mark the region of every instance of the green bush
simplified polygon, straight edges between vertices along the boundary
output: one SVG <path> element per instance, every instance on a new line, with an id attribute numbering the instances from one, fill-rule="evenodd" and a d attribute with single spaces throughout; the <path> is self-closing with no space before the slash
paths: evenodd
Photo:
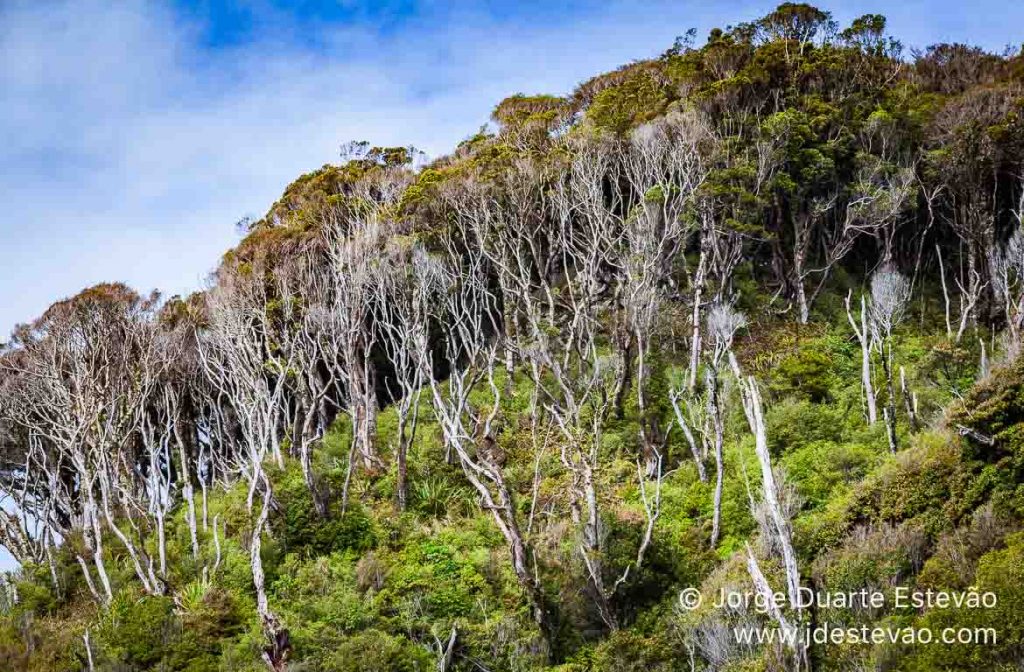
<path id="1" fill-rule="evenodd" d="M 996 642 L 942 646 L 921 646 L 912 651 L 904 669 L 915 671 L 936 670 L 1014 670 L 1021 658 L 1024 639 L 1024 617 L 1019 606 L 1024 600 L 1024 534 L 1015 534 L 1006 539 L 1006 549 L 991 551 L 980 559 L 973 587 L 980 592 L 990 591 L 996 595 L 996 606 L 992 608 L 966 608 L 932 609 L 925 612 L 915 625 L 928 628 L 937 634 L 945 628 L 993 629 L 996 634 Z"/>
<path id="2" fill-rule="evenodd" d="M 414 643 L 403 637 L 391 635 L 379 630 L 371 629 L 356 634 L 340 643 L 337 650 L 325 660 L 320 670 L 324 672 L 427 672 L 436 669 L 436 658 L 422 646 Z"/>
<path id="3" fill-rule="evenodd" d="M 146 669 L 157 665 L 170 653 L 171 644 L 180 637 L 181 628 L 173 613 L 174 604 L 171 599 L 162 597 L 142 596 L 131 590 L 125 590 L 116 594 L 96 631 L 96 639 L 104 656 L 113 662 L 136 668 Z"/>

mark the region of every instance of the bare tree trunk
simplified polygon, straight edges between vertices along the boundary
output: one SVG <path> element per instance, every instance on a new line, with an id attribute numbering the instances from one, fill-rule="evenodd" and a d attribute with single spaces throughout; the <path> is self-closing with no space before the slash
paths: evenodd
<path id="1" fill-rule="evenodd" d="M 200 482 L 201 495 L 202 499 L 202 521 L 204 532 L 208 530 L 208 515 L 209 511 L 207 486 L 206 477 L 201 476 L 199 480 Z"/>
<path id="2" fill-rule="evenodd" d="M 886 379 L 888 396 L 883 414 L 886 424 L 890 450 L 894 455 L 898 450 L 898 440 L 896 430 L 896 399 L 893 373 L 892 368 L 892 345 L 889 338 L 885 338 L 881 344 L 883 369 Z"/>
<path id="3" fill-rule="evenodd" d="M 89 630 L 87 627 L 83 635 L 83 641 L 87 656 L 88 671 L 93 672 L 95 669 L 94 662 L 91 643 Z"/>
<path id="4" fill-rule="evenodd" d="M 748 377 L 741 385 L 745 413 L 750 427 L 755 437 L 755 449 L 761 469 L 763 498 L 770 514 L 782 555 L 791 607 L 799 612 L 800 575 L 795 552 L 792 543 L 789 521 L 782 509 L 779 489 L 776 483 L 767 442 L 767 436 L 758 388 L 756 382 L 752 377 Z"/>
<path id="5" fill-rule="evenodd" d="M 861 372 L 862 386 L 866 403 L 868 424 L 873 425 L 877 420 L 877 403 L 871 375 L 871 338 L 868 326 L 868 314 L 865 296 L 861 297 L 860 327 L 855 320 L 850 305 L 851 294 L 847 295 L 846 302 L 847 316 L 856 336 L 861 349 Z"/>
<path id="6" fill-rule="evenodd" d="M 179 451 L 179 461 L 181 465 L 182 493 L 187 506 L 186 518 L 189 529 L 192 555 L 194 560 L 199 558 L 199 548 L 196 509 L 194 490 L 192 479 L 192 472 L 178 423 L 174 423 L 174 431 Z"/>
<path id="7" fill-rule="evenodd" d="M 721 529 L 721 512 L 724 483 L 724 457 L 723 453 L 724 441 L 724 426 L 721 406 L 719 402 L 718 375 L 713 366 L 708 369 L 707 378 L 708 412 L 711 417 L 714 433 L 714 450 L 716 469 L 716 481 L 713 508 L 713 523 L 711 539 L 711 547 L 716 548 L 720 537 Z"/>
<path id="8" fill-rule="evenodd" d="M 917 399 L 916 394 L 910 391 L 906 379 L 905 368 L 901 365 L 899 368 L 901 391 L 911 431 L 917 431 L 918 427 L 917 416 Z"/>
<path id="9" fill-rule="evenodd" d="M 215 558 L 211 573 L 215 575 L 220 566 L 222 553 L 219 532 L 219 514 L 215 514 L 213 522 L 213 539 L 215 550 Z"/>
<path id="10" fill-rule="evenodd" d="M 435 637 L 439 657 L 437 667 L 437 672 L 448 672 L 450 666 L 452 662 L 455 644 L 457 637 L 457 630 L 455 625 L 453 624 L 446 644 Z"/>
<path id="11" fill-rule="evenodd" d="M 798 275 L 796 282 L 796 295 L 799 312 L 799 324 L 807 324 L 809 321 L 809 311 L 810 309 L 804 285 L 802 278 Z"/>
<path id="12" fill-rule="evenodd" d="M 796 554 L 792 544 L 792 534 L 790 522 L 782 506 L 781 491 L 776 481 L 776 477 L 767 443 L 767 435 L 757 383 L 752 377 L 740 380 L 741 392 L 745 415 L 755 439 L 755 450 L 761 470 L 762 484 L 762 500 L 768 512 L 767 528 L 764 532 L 774 537 L 774 541 L 781 552 L 786 583 L 786 591 L 789 601 L 789 609 L 798 622 L 802 622 L 802 611 L 800 575 Z M 797 626 L 786 617 L 777 601 L 773 598 L 775 594 L 761 570 L 754 553 L 747 544 L 747 562 L 748 572 L 758 594 L 766 598 L 767 611 L 783 631 L 791 631 Z M 796 658 L 795 670 L 811 670 L 811 662 L 808 655 L 808 647 L 798 638 L 789 644 Z M 752 508 L 754 503 L 751 497 Z"/>
<path id="13" fill-rule="evenodd" d="M 678 424 L 691 450 L 697 470 L 699 479 L 702 483 L 707 481 L 707 475 L 705 465 L 694 435 L 689 423 L 685 417 L 680 406 L 679 401 L 680 394 L 674 390 L 670 392 L 670 399 L 675 415 Z"/>
<path id="14" fill-rule="evenodd" d="M 341 515 L 344 516 L 347 511 L 350 493 L 350 487 L 353 474 L 358 453 L 359 442 L 355 434 L 350 443 L 350 447 L 346 467 L 346 473 L 342 489 L 341 506 Z"/>
<path id="15" fill-rule="evenodd" d="M 549 648 L 549 656 L 554 651 L 555 639 L 557 631 L 553 606 L 546 597 L 536 575 L 536 567 L 530 570 L 528 545 L 520 529 L 513 500 L 500 466 L 493 460 L 494 442 L 493 423 L 500 409 L 501 392 L 494 380 L 495 352 L 491 350 L 486 353 L 482 335 L 465 332 L 466 344 L 472 355 L 487 357 L 487 362 L 476 362 L 485 368 L 493 401 L 490 413 L 485 419 L 478 418 L 474 428 L 467 427 L 469 408 L 469 395 L 474 385 L 483 374 L 453 367 L 447 391 L 443 392 L 438 382 L 431 379 L 430 386 L 434 408 L 440 422 L 445 442 L 459 461 L 466 478 L 480 496 L 481 508 L 489 512 L 509 547 L 512 568 L 517 580 L 529 599 L 533 616 Z M 472 454 L 466 444 L 466 436 L 476 436 L 481 443 Z M 450 362 L 455 365 L 454 354 L 457 349 L 449 349 Z M 481 339 L 473 344 L 472 339 Z"/>
<path id="16" fill-rule="evenodd" d="M 377 454 L 376 438 L 378 409 L 378 403 L 375 386 L 376 375 L 371 362 L 367 359 L 366 365 L 367 371 L 365 410 L 365 422 L 363 430 L 363 439 L 364 461 L 367 467 L 381 464 Z"/>
<path id="17" fill-rule="evenodd" d="M 134 568 L 136 575 L 146 592 L 152 595 L 162 594 L 162 588 L 153 584 L 149 574 L 144 570 L 140 557 L 140 552 L 134 543 L 120 527 L 117 523 L 113 515 L 110 504 L 109 486 L 107 482 L 107 475 L 100 473 L 99 477 L 103 512 L 108 526 L 119 540 L 126 550 Z"/>
<path id="18" fill-rule="evenodd" d="M 321 518 L 326 518 L 328 513 L 326 497 L 313 469 L 312 456 L 313 449 L 319 440 L 318 432 L 314 430 L 319 411 L 316 407 L 319 402 L 306 398 L 306 409 L 299 436 L 299 458 L 304 480 L 309 491 L 317 514 Z"/>
<path id="19" fill-rule="evenodd" d="M 415 438 L 418 424 L 421 392 L 418 386 L 418 376 L 415 390 L 412 404 L 399 410 L 398 444 L 396 450 L 397 471 L 396 486 L 396 496 L 399 509 L 405 511 L 408 505 L 408 452 Z M 410 411 L 412 417 L 407 417 Z"/>
<path id="20" fill-rule="evenodd" d="M 700 330 L 701 322 L 700 313 L 707 263 L 706 232 L 702 232 L 700 255 L 694 279 L 693 305 L 691 316 L 691 344 L 690 363 L 688 373 L 688 388 L 692 391 L 696 385 L 701 348 L 701 334 Z"/>
<path id="21" fill-rule="evenodd" d="M 609 600 L 609 591 L 605 588 L 603 556 L 603 533 L 592 466 L 588 464 L 581 471 L 581 481 L 586 508 L 580 552 L 591 582 L 595 601 L 600 616 L 609 629 L 617 631 L 619 624 Z"/>
<path id="22" fill-rule="evenodd" d="M 966 284 L 957 277 L 957 284 L 960 291 L 960 319 L 955 338 L 956 343 L 960 342 L 970 322 L 974 316 L 975 309 L 985 286 L 977 269 L 977 261 L 974 243 L 967 241 L 967 273 Z"/>
<path id="23" fill-rule="evenodd" d="M 81 568 L 85 581 L 90 593 L 98 604 L 104 604 L 110 599 L 108 595 L 103 598 L 98 593 L 86 560 L 80 555 L 76 554 L 75 558 Z"/>
<path id="24" fill-rule="evenodd" d="M 776 594 L 761 570 L 755 555 L 749 544 L 746 548 L 747 552 L 747 568 L 756 592 L 766 606 L 766 611 L 777 624 L 781 632 L 785 633 L 793 639 L 787 643 L 795 658 L 793 662 L 795 671 L 812 670 L 812 664 L 808 651 L 809 645 L 804 643 L 796 626 L 783 613 L 776 600 Z"/>
<path id="25" fill-rule="evenodd" d="M 85 518 L 91 530 L 91 548 L 93 555 L 93 561 L 104 590 L 105 604 L 109 604 L 113 596 L 109 579 L 103 558 L 102 531 L 100 527 L 95 499 L 90 490 L 87 496 L 85 504 Z M 85 535 L 89 546 L 88 539 L 89 535 Z"/>
<path id="26" fill-rule="evenodd" d="M 378 463 L 375 443 L 377 404 L 372 365 L 367 354 L 360 349 L 360 361 L 357 372 L 352 376 L 353 386 L 353 407 L 354 433 L 358 448 L 358 455 L 365 469 L 373 469 Z"/>
<path id="27" fill-rule="evenodd" d="M 798 310 L 799 324 L 807 324 L 809 320 L 809 313 L 810 307 L 806 291 L 805 280 L 808 274 L 806 268 L 808 249 L 809 251 L 812 235 L 813 217 L 808 213 L 794 215 L 793 268 L 793 281 Z"/>
<path id="28" fill-rule="evenodd" d="M 940 271 L 940 278 L 944 301 L 944 315 L 947 338 L 953 338 L 953 333 L 951 319 L 950 297 L 948 287 L 946 280 L 945 269 L 942 257 L 941 248 L 937 243 L 935 247 Z"/>
<path id="29" fill-rule="evenodd" d="M 619 345 L 620 357 L 620 367 L 615 388 L 614 401 L 615 414 L 618 419 L 624 418 L 625 408 L 625 398 L 631 384 L 634 355 L 634 342 L 631 335 L 626 335 L 616 339 L 621 341 Z"/>
<path id="30" fill-rule="evenodd" d="M 256 478 L 262 480 L 264 491 L 261 507 L 253 526 L 250 548 L 250 563 L 257 602 L 257 609 L 267 642 L 263 652 L 263 657 L 269 668 L 275 672 L 283 671 L 287 668 L 286 659 L 290 646 L 288 631 L 283 628 L 275 614 L 270 609 L 265 586 L 265 577 L 261 555 L 261 537 L 269 515 L 272 496 L 271 485 L 261 466 L 257 466 Z"/>

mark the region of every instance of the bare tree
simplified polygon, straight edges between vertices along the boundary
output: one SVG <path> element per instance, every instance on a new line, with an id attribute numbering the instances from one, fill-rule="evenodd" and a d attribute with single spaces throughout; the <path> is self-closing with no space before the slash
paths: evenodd
<path id="1" fill-rule="evenodd" d="M 859 326 L 851 308 L 852 289 L 845 298 L 845 303 L 848 320 L 853 330 L 861 350 L 861 383 L 865 401 L 868 424 L 873 425 L 877 420 L 877 401 L 872 379 L 871 356 L 874 332 L 869 328 L 869 315 L 866 296 L 861 295 Z"/>
<path id="2" fill-rule="evenodd" d="M 684 392 L 680 387 L 674 387 L 669 390 L 669 397 L 674 413 L 676 422 L 683 434 L 691 451 L 697 471 L 699 480 L 703 482 L 707 482 L 707 472 L 705 464 L 706 455 L 710 451 L 708 437 L 711 433 L 709 416 L 706 412 L 706 405 L 689 393 Z"/>
<path id="3" fill-rule="evenodd" d="M 366 469 L 379 465 L 375 444 L 376 420 L 378 406 L 376 390 L 376 371 L 373 365 L 372 354 L 377 334 L 372 327 L 370 311 L 373 293 L 371 268 L 378 256 L 385 231 L 384 214 L 379 206 L 371 205 L 363 212 L 350 216 L 332 209 L 325 214 L 323 223 L 332 273 L 333 301 L 329 308 L 340 336 L 341 357 L 347 391 L 347 404 L 352 418 L 354 448 Z"/>
<path id="4" fill-rule="evenodd" d="M 490 513 L 509 547 L 512 569 L 531 604 L 534 619 L 550 649 L 553 645 L 556 625 L 552 606 L 545 597 L 537 575 L 536 559 L 522 531 L 513 499 L 513 493 L 506 480 L 498 454 L 498 423 L 502 393 L 494 377 L 498 359 L 498 348 L 494 339 L 498 308 L 496 298 L 488 289 L 482 255 L 471 251 L 462 254 L 455 241 L 447 240 L 448 263 L 432 261 L 422 257 L 418 260 L 420 281 L 437 285 L 435 315 L 443 331 L 445 364 L 450 368 L 447 384 L 430 377 L 431 399 L 446 445 L 456 456 L 465 476 L 480 497 L 481 508 Z M 483 385 L 489 391 L 491 401 L 487 408 L 475 408 L 469 399 L 473 391 Z M 432 363 L 433 354 L 420 339 L 420 357 Z"/>
<path id="5" fill-rule="evenodd" d="M 792 282 L 795 289 L 798 311 L 798 317 L 801 324 L 806 324 L 809 320 L 813 294 L 808 296 L 807 285 L 816 270 L 813 266 L 812 257 L 815 239 L 815 231 L 823 226 L 822 223 L 834 208 L 836 197 L 813 199 L 792 215 L 793 236 L 792 247 Z"/>
<path id="6" fill-rule="evenodd" d="M 1016 191 L 1016 180 L 1004 180 L 1007 159 L 1001 146 L 985 129 L 1003 123 L 1012 114 L 1019 92 L 1015 86 L 978 87 L 951 100 L 939 110 L 929 129 L 929 142 L 943 146 L 945 151 L 937 154 L 933 162 L 935 177 L 932 181 L 945 186 L 945 207 L 940 211 L 955 235 L 960 251 L 960 260 L 954 276 L 959 293 L 959 323 L 956 330 L 956 342 L 960 341 L 968 326 L 978 323 L 978 308 L 990 300 L 997 306 L 1000 301 L 998 288 L 991 285 L 999 270 L 994 267 L 995 257 L 988 252 L 996 247 L 999 224 L 1003 217 L 1007 196 L 1003 193 L 1004 185 L 1011 184 Z"/>
<path id="7" fill-rule="evenodd" d="M 623 319 L 636 360 L 635 390 L 640 423 L 640 439 L 648 474 L 652 476 L 666 438 L 657 417 L 649 411 L 650 402 L 647 397 L 649 358 L 665 287 L 672 279 L 672 261 L 696 229 L 686 211 L 693 208 L 696 193 L 706 178 L 709 169 L 703 155 L 710 133 L 703 119 L 694 113 L 679 113 L 635 129 L 623 153 L 624 175 L 634 194 L 642 195 L 624 221 L 623 250 L 620 262 L 620 286 L 618 291 L 623 309 Z M 698 292 L 694 298 L 695 311 L 699 311 L 700 296 Z M 627 358 L 621 366 L 629 368 L 632 364 Z M 702 287 L 703 277 L 696 285 Z"/>
<path id="8" fill-rule="evenodd" d="M 951 304 L 950 295 L 946 278 L 946 273 L 942 255 L 941 246 L 937 243 L 935 248 L 940 274 L 940 280 L 944 302 L 944 313 L 946 332 L 947 338 L 953 339 L 953 332 L 951 324 Z M 958 333 L 962 336 L 962 329 Z M 965 325 L 964 321 L 961 325 Z"/>
<path id="9" fill-rule="evenodd" d="M 422 388 L 431 376 L 428 366 L 427 356 L 429 352 L 428 335 L 431 306 L 438 289 L 425 252 L 421 247 L 409 248 L 396 243 L 390 247 L 386 258 L 374 270 L 375 326 L 379 333 L 378 339 L 391 366 L 393 386 L 389 386 L 397 421 L 395 455 L 397 476 L 396 487 L 396 500 L 400 509 L 406 509 L 408 498 L 407 454 L 416 434 Z"/>
<path id="10" fill-rule="evenodd" d="M 910 285 L 906 278 L 891 266 L 885 266 L 877 271 L 871 278 L 870 322 L 875 341 L 880 354 L 887 385 L 887 400 L 883 415 L 886 422 L 890 449 L 894 454 L 899 446 L 896 432 L 896 400 L 893 369 L 893 356 L 892 333 L 903 319 L 909 300 Z"/>
<path id="11" fill-rule="evenodd" d="M 712 547 L 716 547 L 720 536 L 721 528 L 721 511 L 724 482 L 724 410 L 722 401 L 720 372 L 722 363 L 726 356 L 730 352 L 735 334 L 746 325 L 745 317 L 726 303 L 715 303 L 708 312 L 706 330 L 713 347 L 710 352 L 706 376 L 706 400 L 708 411 L 714 433 L 714 452 L 716 468 L 716 482 L 713 507 L 713 524 L 711 542 Z"/>
<path id="12" fill-rule="evenodd" d="M 1022 328 L 1024 328 L 1024 179 L 1022 179 L 1017 207 L 1014 212 L 1016 226 L 1005 245 L 993 245 L 988 250 L 989 266 L 992 270 L 992 278 L 993 288 L 1002 305 L 1012 350 L 1016 353 L 1021 344 Z"/>
<path id="13" fill-rule="evenodd" d="M 165 321 L 160 326 L 159 357 L 166 363 L 155 404 L 155 420 L 169 435 L 167 440 L 176 448 L 177 464 L 173 474 L 176 480 L 170 484 L 179 491 L 185 503 L 185 518 L 188 526 L 193 559 L 199 560 L 198 510 L 195 495 L 195 481 L 205 483 L 196 445 L 203 442 L 199 407 L 204 399 L 205 380 L 199 363 L 194 331 L 190 323 L 171 324 Z"/>
<path id="14" fill-rule="evenodd" d="M 153 318 L 158 296 L 140 297 L 124 285 L 98 285 L 51 307 L 38 321 L 20 331 L 14 351 L 6 354 L 0 364 L 6 372 L 6 394 L 0 406 L 0 419 L 17 426 L 27 441 L 25 480 L 18 497 L 23 539 L 41 544 L 35 552 L 48 560 L 53 573 L 52 545 L 80 527 L 103 592 L 96 590 L 85 556 L 77 558 L 89 588 L 100 601 L 109 601 L 113 593 L 104 558 L 104 527 L 120 541 L 144 590 L 154 594 L 164 592 L 164 579 L 156 576 L 153 559 L 147 553 L 145 540 L 155 527 L 158 536 L 169 492 L 162 498 L 144 482 L 152 456 L 136 451 L 163 367 Z"/>
<path id="15" fill-rule="evenodd" d="M 761 502 L 767 512 L 764 530 L 768 535 L 767 543 L 769 547 L 777 549 L 782 558 L 786 584 L 786 594 L 789 599 L 789 610 L 797 620 L 801 620 L 803 608 L 800 595 L 800 573 L 795 550 L 793 546 L 790 518 L 772 462 L 767 442 L 767 432 L 764 420 L 761 400 L 756 381 L 751 376 L 740 380 L 741 395 L 748 424 L 755 438 L 755 450 L 760 467 L 762 492 Z M 756 557 L 748 544 L 747 549 L 748 570 L 757 591 L 763 595 L 775 595 L 760 568 Z M 794 626 L 772 599 L 770 613 L 783 630 L 791 630 Z M 806 647 L 800 646 L 798 637 L 793 648 L 797 655 L 798 668 L 807 667 Z"/>
<path id="16" fill-rule="evenodd" d="M 521 342 L 535 384 L 541 391 L 545 408 L 561 434 L 560 460 L 572 478 L 568 502 L 574 522 L 582 526 L 578 550 L 586 570 L 595 604 L 603 621 L 611 628 L 617 627 L 617 619 L 610 605 L 603 561 L 605 538 L 597 490 L 600 448 L 607 419 L 622 397 L 628 377 L 628 342 L 617 341 L 618 357 L 600 350 L 602 316 L 609 319 L 607 297 L 612 285 L 616 256 L 621 244 L 621 223 L 606 202 L 602 185 L 613 160 L 611 147 L 603 140 L 576 143 L 572 162 L 564 179 L 558 183 L 553 194 L 558 252 L 565 276 L 559 313 L 545 313 L 536 309 L 524 311 L 528 330 Z"/>
<path id="17" fill-rule="evenodd" d="M 451 185 L 442 192 L 442 198 L 467 238 L 474 239 L 486 258 L 500 291 L 502 348 L 505 368 L 510 383 L 516 361 L 516 341 L 521 327 L 522 311 L 535 310 L 534 301 L 541 301 L 550 315 L 554 310 L 554 277 L 556 272 L 557 256 L 550 240 L 550 207 L 547 189 L 553 177 L 551 170 L 538 162 L 519 158 L 493 182 L 474 175 L 457 184 Z"/>
<path id="18" fill-rule="evenodd" d="M 328 514 L 328 494 L 319 482 L 313 466 L 313 453 L 327 431 L 332 412 L 341 406 L 340 391 L 347 380 L 346 370 L 339 361 L 344 333 L 343 320 L 335 310 L 334 274 L 315 249 L 306 252 L 304 258 L 291 265 L 278 266 L 275 271 L 278 314 L 276 342 L 295 364 L 294 371 L 288 378 L 291 388 L 294 417 L 291 435 L 291 452 L 298 455 L 303 476 L 319 516 L 324 517 Z"/>
<path id="19" fill-rule="evenodd" d="M 288 634 L 268 605 L 261 554 L 261 537 L 266 524 L 273 496 L 271 483 L 265 472 L 264 463 L 271 456 L 282 465 L 279 446 L 284 409 L 283 399 L 288 374 L 293 365 L 292 353 L 274 350 L 270 339 L 273 329 L 270 323 L 267 285 L 271 282 L 261 266 L 246 270 L 222 271 L 218 284 L 207 293 L 208 329 L 199 336 L 198 345 L 202 366 L 217 396 L 232 408 L 246 449 L 234 459 L 236 467 L 249 481 L 248 506 L 251 513 L 256 495 L 261 493 L 261 505 L 253 520 L 252 537 L 249 545 L 250 561 L 258 609 L 267 643 L 265 651 L 268 664 L 274 670 L 284 669 Z"/>

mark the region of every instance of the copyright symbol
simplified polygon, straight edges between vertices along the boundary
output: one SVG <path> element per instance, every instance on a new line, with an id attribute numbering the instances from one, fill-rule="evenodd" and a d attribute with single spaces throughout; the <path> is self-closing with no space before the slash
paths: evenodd
<path id="1" fill-rule="evenodd" d="M 699 608 L 702 602 L 702 595 L 699 589 L 693 587 L 684 589 L 680 592 L 678 600 L 680 607 L 685 610 L 690 611 Z"/>

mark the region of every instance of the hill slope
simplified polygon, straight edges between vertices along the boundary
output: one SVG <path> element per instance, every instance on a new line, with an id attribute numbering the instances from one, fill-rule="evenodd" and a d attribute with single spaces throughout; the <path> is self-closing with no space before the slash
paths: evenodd
<path id="1" fill-rule="evenodd" d="M 1024 316 L 1024 136 L 1021 56 L 994 56 L 963 45 L 938 45 L 908 60 L 877 15 L 841 28 L 815 7 L 787 3 L 757 22 L 712 32 L 700 47 L 688 36 L 660 56 L 584 81 L 570 97 L 515 95 L 496 105 L 494 132 L 473 135 L 448 156 L 416 169 L 415 150 L 353 144 L 345 162 L 302 175 L 224 258 L 207 292 L 165 301 L 113 283 L 88 288 L 18 330 L 0 353 L 0 489 L 11 503 L 0 514 L 0 541 L 23 565 L 5 579 L 0 608 L 0 667 L 13 670 L 838 670 L 1016 670 L 1024 661 L 1024 489 L 1024 360 L 1017 359 Z M 799 634 L 794 642 L 756 639 L 777 631 Z"/>

